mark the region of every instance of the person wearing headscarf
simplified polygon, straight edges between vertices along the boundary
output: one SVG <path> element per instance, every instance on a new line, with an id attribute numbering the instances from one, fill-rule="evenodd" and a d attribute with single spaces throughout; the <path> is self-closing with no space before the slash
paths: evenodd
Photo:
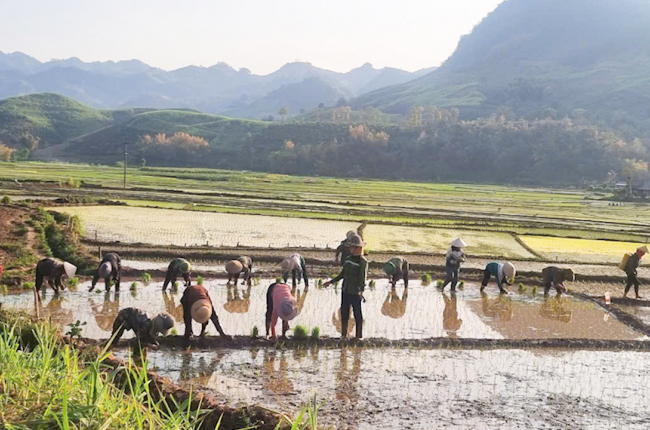
<path id="1" fill-rule="evenodd" d="M 405 287 L 408 287 L 409 267 L 409 263 L 405 258 L 401 257 L 394 257 L 384 264 L 384 272 L 388 275 L 392 287 L 394 288 L 396 284 L 399 279 L 403 279 Z"/>
<path id="2" fill-rule="evenodd" d="M 65 286 L 62 282 L 62 277 L 65 276 L 69 279 L 73 278 L 78 268 L 70 263 L 61 261 L 53 258 L 46 258 L 39 261 L 36 268 L 36 277 L 35 288 L 36 292 L 41 290 L 44 280 L 47 278 L 49 286 L 58 294 L 60 290 L 64 290 Z"/>
<path id="3" fill-rule="evenodd" d="M 356 338 L 360 340 L 363 336 L 363 318 L 361 304 L 364 299 L 363 295 L 367 281 L 368 265 L 367 261 L 363 256 L 363 247 L 366 245 L 358 235 L 350 240 L 351 254 L 346 260 L 344 264 L 341 272 L 338 276 L 322 285 L 326 287 L 343 279 L 343 284 L 341 292 L 341 332 L 342 338 L 347 337 L 350 308 L 352 306 L 356 325 Z"/>
<path id="4" fill-rule="evenodd" d="M 357 232 L 351 230 L 347 232 L 345 240 L 341 241 L 340 245 L 337 248 L 335 254 L 335 262 L 338 264 L 343 265 L 346 259 L 350 254 L 350 248 L 349 241 L 355 236 L 359 236 Z"/>
<path id="5" fill-rule="evenodd" d="M 166 273 L 166 277 L 162 289 L 164 292 L 171 283 L 172 287 L 175 283 L 178 277 L 182 277 L 185 281 L 185 286 L 188 287 L 191 285 L 191 264 L 186 260 L 182 258 L 176 258 L 170 262 Z"/>
<path id="6" fill-rule="evenodd" d="M 285 283 L 273 283 L 268 288 L 266 297 L 267 301 L 266 314 L 266 336 L 269 337 L 269 330 L 273 341 L 277 339 L 276 327 L 278 319 L 282 319 L 282 338 L 286 338 L 286 332 L 290 329 L 289 322 L 297 316 L 298 311 L 296 299 L 291 292 L 291 288 Z"/>
<path id="7" fill-rule="evenodd" d="M 640 299 L 639 290 L 640 283 L 638 278 L 637 271 L 641 260 L 646 253 L 648 253 L 648 246 L 643 246 L 638 248 L 637 248 L 636 252 L 629 257 L 625 266 L 625 272 L 627 275 L 626 285 L 623 297 L 626 297 L 632 285 L 634 285 L 635 295 L 636 299 Z"/>
<path id="8" fill-rule="evenodd" d="M 158 347 L 159 344 L 156 338 L 158 334 L 168 335 L 175 324 L 174 318 L 166 312 L 161 313 L 152 319 L 143 311 L 139 309 L 130 307 L 121 310 L 118 314 L 113 324 L 113 330 L 111 338 L 113 343 L 117 343 L 126 330 L 133 330 L 140 343 L 146 345 L 150 344 Z"/>
<path id="9" fill-rule="evenodd" d="M 542 274 L 544 289 L 544 294 L 545 296 L 549 294 L 551 287 L 555 288 L 558 295 L 567 290 L 563 283 L 566 281 L 575 282 L 575 275 L 572 269 L 569 268 L 565 269 L 553 266 L 549 266 L 542 270 Z"/>
<path id="10" fill-rule="evenodd" d="M 183 316 L 185 327 L 185 336 L 188 340 L 193 336 L 192 321 L 196 321 L 202 325 L 200 337 L 204 336 L 209 321 L 212 321 L 219 334 L 228 340 L 231 337 L 225 334 L 221 326 L 217 315 L 211 300 L 207 291 L 202 285 L 191 285 L 186 288 L 180 301 L 183 307 Z"/>
<path id="11" fill-rule="evenodd" d="M 121 260 L 117 253 L 112 252 L 105 254 L 98 268 L 94 277 L 89 292 L 93 291 L 99 279 L 104 279 L 106 292 L 110 292 L 110 284 L 112 280 L 115 284 L 115 290 L 120 291 Z"/>
<path id="12" fill-rule="evenodd" d="M 484 270 L 484 274 L 482 284 L 480 288 L 480 292 L 484 290 L 490 280 L 491 277 L 494 276 L 500 291 L 504 295 L 509 293 L 504 289 L 504 285 L 508 285 L 513 283 L 516 274 L 516 270 L 513 264 L 509 262 L 504 263 L 492 262 L 487 264 L 486 268 Z"/>
<path id="13" fill-rule="evenodd" d="M 243 279 L 244 283 L 242 285 L 246 283 L 251 284 L 253 262 L 251 258 L 247 256 L 242 256 L 234 260 L 227 262 L 225 268 L 228 275 L 228 281 L 229 285 L 234 279 L 234 284 L 237 285 L 239 277 L 243 274 Z"/>
<path id="14" fill-rule="evenodd" d="M 309 286 L 309 281 L 307 271 L 306 272 L 305 260 L 300 254 L 294 253 L 284 259 L 281 263 L 281 271 L 282 269 L 284 283 L 286 283 L 289 277 L 290 273 L 292 277 L 292 283 L 293 287 L 296 287 L 301 277 L 304 279 L 305 286 Z"/>
<path id="15" fill-rule="evenodd" d="M 451 291 L 455 291 L 458 282 L 461 263 L 465 261 L 466 257 L 462 249 L 467 245 L 461 238 L 457 238 L 449 244 L 451 245 L 446 255 L 446 279 L 441 289 L 444 290 L 447 285 L 451 282 Z"/>

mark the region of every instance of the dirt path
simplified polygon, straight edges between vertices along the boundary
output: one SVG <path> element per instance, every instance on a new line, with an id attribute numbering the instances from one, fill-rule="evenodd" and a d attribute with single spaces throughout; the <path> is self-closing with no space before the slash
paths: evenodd
<path id="1" fill-rule="evenodd" d="M 39 260 L 40 260 L 46 257 L 40 251 L 38 244 L 37 234 L 33 227 L 27 225 L 28 229 L 26 236 L 27 240 L 27 247 L 37 256 Z"/>

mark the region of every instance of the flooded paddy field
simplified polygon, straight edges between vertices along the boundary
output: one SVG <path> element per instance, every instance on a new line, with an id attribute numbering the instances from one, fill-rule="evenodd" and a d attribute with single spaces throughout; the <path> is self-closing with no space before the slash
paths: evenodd
<path id="1" fill-rule="evenodd" d="M 320 405 L 319 418 L 324 428 L 357 429 L 503 428 L 648 428 L 650 420 L 645 412 L 650 405 L 650 377 L 645 370 L 650 364 L 650 354 L 638 352 L 543 350 L 437 350 L 359 348 L 315 349 L 307 350 L 284 350 L 268 349 L 193 351 L 158 351 L 148 353 L 149 367 L 189 388 L 202 390 L 231 405 L 258 404 L 271 409 L 291 414 L 315 394 Z M 121 350 L 118 355 L 125 357 L 128 353 Z"/>
<path id="2" fill-rule="evenodd" d="M 406 290 L 400 281 L 396 289 L 391 289 L 387 280 L 378 280 L 376 287 L 367 289 L 365 294 L 367 301 L 364 306 L 364 338 L 413 339 L 444 337 L 497 339 L 572 339 L 635 340 L 643 339 L 643 335 L 618 321 L 592 302 L 582 301 L 568 296 L 544 298 L 541 294 L 534 296 L 530 292 L 499 295 L 495 285 L 489 285 L 483 294 L 479 293 L 478 286 L 467 284 L 464 289 L 453 294 L 449 290 L 442 292 L 432 285 L 425 286 L 420 282 L 412 281 Z M 138 307 L 152 314 L 165 311 L 176 317 L 178 334 L 184 333 L 181 304 L 182 286 L 178 292 L 161 292 L 161 281 L 145 286 L 139 283 L 136 290 L 129 291 L 130 282 L 123 282 L 121 293 L 104 293 L 102 281 L 92 293 L 88 292 L 89 282 L 81 283 L 74 292 L 67 290 L 57 297 L 50 289 L 42 293 L 41 316 L 50 317 L 53 322 L 63 327 L 78 320 L 87 323 L 83 328 L 82 336 L 97 339 L 109 338 L 113 322 L 119 310 L 128 307 Z M 224 330 L 231 335 L 249 335 L 254 326 L 258 327 L 260 334 L 264 334 L 267 288 L 273 281 L 266 279 L 253 286 L 229 286 L 224 279 L 205 280 L 204 285 L 209 291 Z M 332 287 L 325 289 L 301 284 L 293 291 L 298 302 L 299 314 L 291 323 L 292 328 L 299 324 L 308 328 L 319 327 L 322 336 L 339 337 L 341 331 L 340 308 L 340 290 Z M 34 311 L 34 300 L 31 290 L 2 296 L 0 300 L 5 308 Z M 210 324 L 207 334 L 216 334 L 214 327 Z M 350 332 L 354 333 L 354 319 L 350 320 Z M 200 327 L 195 323 L 194 332 L 198 335 Z"/>

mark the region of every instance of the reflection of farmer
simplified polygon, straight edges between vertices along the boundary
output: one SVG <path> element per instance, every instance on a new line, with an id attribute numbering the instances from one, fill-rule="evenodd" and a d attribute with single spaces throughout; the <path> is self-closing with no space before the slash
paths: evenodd
<path id="1" fill-rule="evenodd" d="M 100 329 L 107 332 L 111 332 L 113 323 L 118 314 L 120 305 L 119 302 L 120 294 L 114 294 L 114 300 L 110 300 L 110 292 L 105 292 L 103 303 L 97 305 L 92 298 L 89 299 L 89 303 L 97 324 Z"/>
<path id="2" fill-rule="evenodd" d="M 406 287 L 403 292 L 402 298 L 400 299 L 395 288 L 393 287 L 387 296 L 382 306 L 381 311 L 383 315 L 396 319 L 402 318 L 405 314 L 406 310 L 408 294 L 408 290 Z"/>
<path id="3" fill-rule="evenodd" d="M 571 268 L 564 269 L 553 266 L 550 266 L 543 269 L 542 273 L 544 288 L 544 295 L 548 295 L 552 286 L 554 287 L 559 295 L 566 291 L 564 284 L 565 281 L 575 281 L 575 274 Z"/>
<path id="4" fill-rule="evenodd" d="M 514 316 L 513 303 L 509 297 L 499 296 L 494 299 L 488 299 L 488 295 L 484 293 L 481 294 L 482 302 L 482 310 L 485 316 L 489 317 L 498 321 L 506 322 L 511 320 Z"/>
<path id="5" fill-rule="evenodd" d="M 634 285 L 636 299 L 640 299 L 641 297 L 639 294 L 639 287 L 640 283 L 637 274 L 637 270 L 640 264 L 640 261 L 645 254 L 649 251 L 647 246 L 643 246 L 638 248 L 634 254 L 629 257 L 626 264 L 624 269 L 627 275 L 626 287 L 625 288 L 624 297 L 626 297 L 632 285 Z"/>
<path id="6" fill-rule="evenodd" d="M 508 285 L 513 283 L 516 272 L 514 265 L 510 262 L 502 263 L 492 262 L 487 264 L 486 268 L 484 270 L 484 274 L 482 284 L 480 290 L 482 292 L 489 282 L 491 277 L 494 276 L 501 294 L 508 294 L 503 285 Z"/>
<path id="7" fill-rule="evenodd" d="M 460 237 L 451 242 L 451 246 L 446 255 L 446 278 L 444 283 L 442 286 L 442 291 L 451 282 L 451 291 L 455 291 L 458 280 L 461 263 L 465 261 L 465 254 L 462 249 L 466 244 Z"/>
<path id="8" fill-rule="evenodd" d="M 118 291 L 120 290 L 121 259 L 117 253 L 106 253 L 104 256 L 95 274 L 89 291 L 93 291 L 99 279 L 104 279 L 106 292 L 110 291 L 110 284 L 112 280 L 115 284 L 115 290 Z"/>
<path id="9" fill-rule="evenodd" d="M 453 291 L 450 297 L 443 293 L 443 297 L 445 305 L 443 312 L 443 327 L 447 332 L 448 336 L 451 338 L 457 338 L 457 332 L 460 328 L 462 324 L 463 320 L 458 318 L 457 303 L 457 299 L 456 295 Z"/>
<path id="10" fill-rule="evenodd" d="M 541 306 L 540 311 L 540 315 L 545 318 L 556 321 L 560 321 L 566 323 L 571 322 L 572 318 L 572 310 L 567 310 L 562 306 L 563 302 L 557 297 L 552 298 L 545 298 Z"/>
<path id="11" fill-rule="evenodd" d="M 341 419 L 337 426 L 338 429 L 357 429 L 361 411 L 359 403 L 360 398 L 359 387 L 359 380 L 361 369 L 361 358 L 362 350 L 359 348 L 341 348 L 340 355 L 339 368 L 336 375 L 336 380 L 335 395 L 337 400 L 343 402 L 343 406 L 344 410 L 339 411 Z M 350 358 L 352 359 L 350 364 Z"/>
<path id="12" fill-rule="evenodd" d="M 182 321 L 184 315 L 183 308 L 183 304 L 176 304 L 174 295 L 167 292 L 163 291 L 162 295 L 166 311 L 171 315 L 178 321 Z"/>
<path id="13" fill-rule="evenodd" d="M 234 280 L 234 284 L 237 285 L 240 275 L 243 275 L 243 284 L 248 283 L 249 287 L 251 284 L 252 270 L 253 266 L 253 262 L 251 258 L 247 256 L 241 256 L 235 260 L 231 260 L 226 264 L 225 268 L 228 275 L 228 285 Z"/>
<path id="14" fill-rule="evenodd" d="M 396 284 L 399 279 L 403 279 L 405 287 L 408 287 L 409 265 L 408 261 L 402 257 L 394 257 L 384 264 L 384 272 L 388 275 L 392 287 L 394 288 Z"/>
<path id="15" fill-rule="evenodd" d="M 49 316 L 53 323 L 62 327 L 72 323 L 73 318 L 73 314 L 72 310 L 63 308 L 64 299 L 58 295 L 54 295 L 47 305 L 43 310 L 45 315 Z"/>
<path id="16" fill-rule="evenodd" d="M 221 336 L 230 340 L 230 336 L 225 334 L 221 326 L 217 315 L 207 291 L 202 285 L 191 285 L 186 288 L 180 301 L 183 307 L 183 318 L 185 326 L 185 336 L 188 340 L 193 336 L 192 323 L 193 320 L 201 324 L 202 328 L 200 335 L 203 338 L 209 321 L 212 321 L 215 327 Z"/>
<path id="17" fill-rule="evenodd" d="M 180 258 L 176 258 L 170 262 L 162 289 L 164 292 L 169 284 L 174 285 L 178 277 L 182 277 L 185 281 L 185 286 L 188 287 L 191 285 L 191 264 L 187 260 Z"/>
<path id="18" fill-rule="evenodd" d="M 308 286 L 309 282 L 305 264 L 305 260 L 300 254 L 294 253 L 285 258 L 282 262 L 281 266 L 283 278 L 285 285 L 289 277 L 290 272 L 291 273 L 292 279 L 292 286 L 296 287 L 299 282 L 300 278 L 302 277 L 306 286 Z"/>
<path id="19" fill-rule="evenodd" d="M 248 285 L 247 290 L 243 292 L 243 297 L 241 297 L 238 289 L 236 284 L 227 286 L 227 302 L 222 306 L 226 311 L 230 313 L 239 313 L 243 314 L 249 312 L 250 302 L 251 285 Z"/>
<path id="20" fill-rule="evenodd" d="M 341 308 L 339 308 L 337 312 L 336 310 L 332 315 L 332 323 L 337 331 L 338 333 L 342 334 Z M 356 324 L 356 318 L 351 318 L 353 319 L 349 319 L 348 326 L 348 330 L 351 331 L 355 330 Z M 347 335 L 347 330 L 346 333 Z"/>
<path id="21" fill-rule="evenodd" d="M 309 288 L 307 285 L 302 292 L 302 294 L 299 288 L 292 288 L 292 294 L 296 299 L 297 311 L 297 315 L 301 315 L 300 314 L 304 306 Z"/>
<path id="22" fill-rule="evenodd" d="M 149 318 L 145 312 L 136 308 L 125 308 L 119 312 L 113 324 L 113 332 L 111 336 L 113 343 L 117 343 L 126 330 L 131 330 L 135 333 L 137 340 L 143 344 L 148 344 L 159 345 L 155 337 L 159 334 L 168 335 L 175 324 L 174 318 L 170 315 L 166 313 L 160 313 L 154 319 Z"/>
<path id="23" fill-rule="evenodd" d="M 272 339 L 277 339 L 276 326 L 279 318 L 282 322 L 282 339 L 286 338 L 286 333 L 289 329 L 289 321 L 293 320 L 297 315 L 297 306 L 295 297 L 292 294 L 289 285 L 278 283 L 273 283 L 268 288 L 266 297 L 267 301 L 266 314 L 266 335 L 268 338 L 270 330 Z"/>
<path id="24" fill-rule="evenodd" d="M 46 258 L 39 261 L 36 268 L 36 276 L 35 289 L 38 293 L 41 289 L 45 278 L 47 278 L 48 283 L 54 292 L 58 294 L 60 290 L 66 289 L 61 280 L 64 275 L 69 279 L 73 278 L 76 272 L 77 268 L 72 264 L 51 258 Z"/>
<path id="25" fill-rule="evenodd" d="M 263 363 L 263 388 L 275 394 L 285 395 L 293 392 L 294 388 L 293 384 L 288 378 L 288 362 L 285 356 L 285 351 L 275 351 L 268 349 L 264 350 Z M 279 353 L 279 363 L 277 371 L 276 369 L 276 358 Z"/>

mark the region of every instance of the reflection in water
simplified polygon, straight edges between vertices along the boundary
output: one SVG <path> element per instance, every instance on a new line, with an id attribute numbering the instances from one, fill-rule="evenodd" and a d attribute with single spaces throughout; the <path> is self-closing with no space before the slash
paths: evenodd
<path id="1" fill-rule="evenodd" d="M 540 313 L 541 316 L 547 319 L 564 322 L 567 323 L 571 322 L 573 314 L 573 310 L 567 309 L 562 305 L 568 304 L 567 300 L 562 300 L 559 295 L 553 298 L 545 297 L 544 302 L 541 304 Z"/>
<path id="2" fill-rule="evenodd" d="M 339 306 L 338 311 L 334 312 L 332 316 L 332 323 L 339 334 L 342 334 L 341 310 Z M 350 313 L 350 318 L 348 322 L 348 333 L 352 333 L 355 332 L 356 322 L 352 310 Z"/>
<path id="3" fill-rule="evenodd" d="M 251 285 L 249 284 L 247 288 L 243 293 L 243 297 L 240 297 L 240 293 L 236 284 L 235 285 L 229 284 L 227 287 L 227 302 L 222 306 L 227 312 L 234 313 L 244 314 L 249 311 L 250 305 Z"/>
<path id="4" fill-rule="evenodd" d="M 272 393 L 280 395 L 284 395 L 292 393 L 294 389 L 293 384 L 288 377 L 288 369 L 289 367 L 287 358 L 285 355 L 288 351 L 281 351 L 266 349 L 263 354 L 263 361 L 262 384 L 264 389 Z"/>
<path id="5" fill-rule="evenodd" d="M 408 288 L 404 288 L 403 294 L 401 299 L 400 299 L 395 287 L 392 287 L 386 298 L 383 303 L 381 311 L 383 315 L 396 319 L 402 318 L 405 314 L 406 310 L 408 294 Z"/>
<path id="6" fill-rule="evenodd" d="M 296 299 L 297 308 L 298 310 L 297 315 L 301 315 L 300 314 L 305 304 L 305 302 L 309 288 L 308 286 L 305 286 L 304 290 L 301 295 L 301 291 L 300 290 L 297 286 L 292 289 L 292 294 Z"/>
<path id="7" fill-rule="evenodd" d="M 497 321 L 506 322 L 511 320 L 514 315 L 514 306 L 511 298 L 507 295 L 500 294 L 495 299 L 490 299 L 486 293 L 482 292 L 481 294 L 482 308 L 484 315 Z"/>
<path id="8" fill-rule="evenodd" d="M 336 377 L 335 394 L 336 400 L 344 402 L 340 407 L 340 420 L 337 428 L 342 429 L 357 429 L 361 416 L 361 407 L 360 402 L 361 396 L 359 390 L 359 379 L 361 368 L 361 348 L 342 348 L 340 352 L 339 367 Z"/>
<path id="9" fill-rule="evenodd" d="M 54 294 L 52 298 L 45 307 L 43 303 L 44 294 L 41 300 L 38 304 L 40 315 L 50 318 L 52 323 L 64 327 L 73 322 L 74 316 L 72 310 L 63 308 L 63 304 L 68 302 L 60 295 Z"/>
<path id="10" fill-rule="evenodd" d="M 91 309 L 98 327 L 105 332 L 112 332 L 112 327 L 115 320 L 120 309 L 120 294 L 117 292 L 114 293 L 113 300 L 111 300 L 111 294 L 110 291 L 104 293 L 104 298 L 102 303 L 96 303 L 92 297 L 88 299 Z"/>
<path id="11" fill-rule="evenodd" d="M 208 385 L 210 380 L 214 373 L 214 369 L 218 367 L 226 354 L 226 352 L 222 350 L 217 350 L 212 356 L 204 355 L 199 356 L 198 359 L 194 358 L 190 352 L 183 352 L 180 369 L 180 378 L 186 380 L 190 380 L 190 379 L 199 384 Z"/>
<path id="12" fill-rule="evenodd" d="M 460 328 L 462 324 L 463 320 L 458 318 L 457 301 L 457 297 L 455 292 L 451 292 L 450 296 L 443 292 L 443 297 L 445 304 L 443 312 L 443 327 L 446 331 L 448 336 L 451 338 L 457 338 L 457 332 Z"/>
<path id="13" fill-rule="evenodd" d="M 175 298 L 177 294 L 172 293 L 167 291 L 163 291 L 162 293 L 165 310 L 168 313 L 173 316 L 176 322 L 183 322 L 183 307 L 180 303 L 176 304 Z"/>

